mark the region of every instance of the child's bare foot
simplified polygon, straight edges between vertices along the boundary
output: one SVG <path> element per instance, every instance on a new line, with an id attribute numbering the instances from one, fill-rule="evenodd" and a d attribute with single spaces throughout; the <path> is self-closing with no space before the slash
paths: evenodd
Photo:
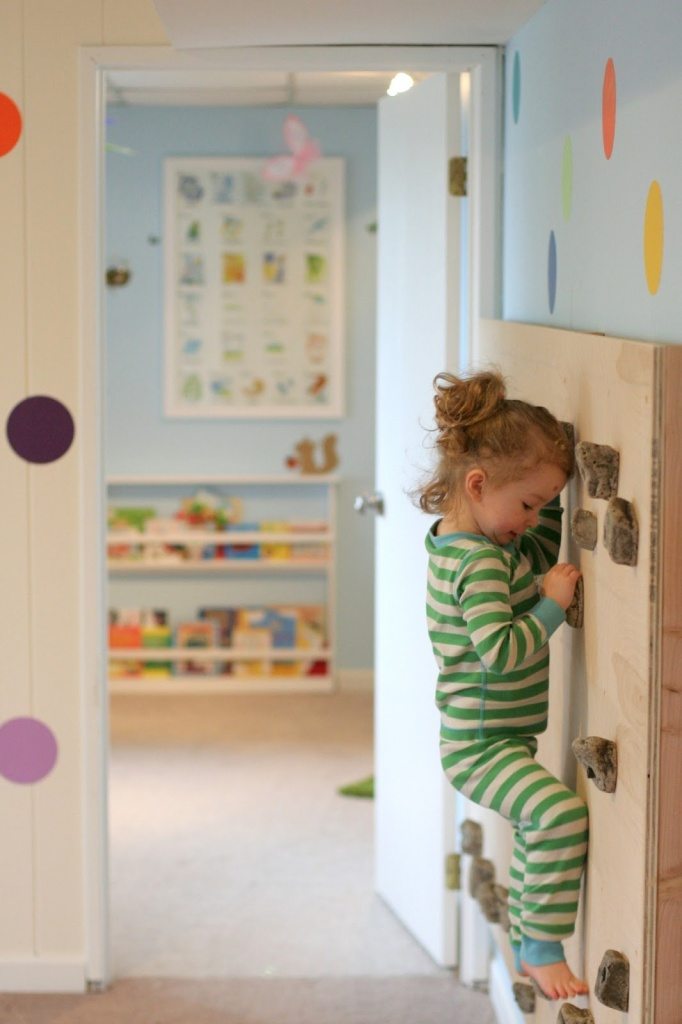
<path id="1" fill-rule="evenodd" d="M 575 977 L 565 961 L 560 961 L 551 964 L 536 966 L 521 961 L 521 966 L 526 975 L 534 980 L 549 999 L 569 998 L 576 995 L 587 994 L 589 990 L 585 981 Z"/>

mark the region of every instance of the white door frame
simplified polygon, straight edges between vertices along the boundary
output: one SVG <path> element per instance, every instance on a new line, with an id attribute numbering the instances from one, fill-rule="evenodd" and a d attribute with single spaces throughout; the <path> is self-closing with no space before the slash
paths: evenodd
<path id="1" fill-rule="evenodd" d="M 170 47 L 84 47 L 80 53 L 79 264 L 81 391 L 80 604 L 80 652 L 83 736 L 84 880 L 86 916 L 86 976 L 93 987 L 108 983 L 110 976 L 108 937 L 108 732 L 105 629 L 106 589 L 102 398 L 103 391 L 104 161 L 105 78 L 107 71 L 142 69 L 182 71 L 218 67 L 238 70 L 291 71 L 393 70 L 402 67 L 428 72 L 470 72 L 471 108 L 469 159 L 469 301 L 471 332 L 468 349 L 471 356 L 476 352 L 478 317 L 498 318 L 501 289 L 501 205 L 502 51 L 497 47 L 368 46 L 256 47 L 229 48 L 222 51 L 177 51 Z"/>

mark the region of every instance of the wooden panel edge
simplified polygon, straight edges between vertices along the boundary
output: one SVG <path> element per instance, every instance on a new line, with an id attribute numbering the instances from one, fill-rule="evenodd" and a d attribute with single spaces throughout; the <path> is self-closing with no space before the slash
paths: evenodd
<path id="1" fill-rule="evenodd" d="M 682 492 L 682 419 L 679 396 L 682 391 L 682 346 L 667 346 L 661 348 L 661 431 L 660 572 L 659 628 L 660 660 L 660 713 L 658 743 L 658 786 L 656 902 L 653 1009 L 651 1020 L 659 1024 L 677 1024 L 682 1000 L 682 975 L 679 970 L 679 951 L 682 946 L 682 816 L 679 811 L 682 800 L 682 676 L 679 667 L 682 662 L 682 538 L 679 529 L 679 497 Z"/>

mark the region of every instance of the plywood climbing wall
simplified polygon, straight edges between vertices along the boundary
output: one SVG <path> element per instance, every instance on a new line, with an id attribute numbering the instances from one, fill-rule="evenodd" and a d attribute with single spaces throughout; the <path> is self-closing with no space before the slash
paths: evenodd
<path id="1" fill-rule="evenodd" d="M 568 961 L 585 974 L 592 991 L 603 955 L 610 948 L 625 954 L 631 967 L 628 1016 L 589 997 L 589 1006 L 599 1024 L 669 1024 L 678 1021 L 682 996 L 678 959 L 682 941 L 680 904 L 682 751 L 680 736 L 680 682 L 675 677 L 675 644 L 679 655 L 682 565 L 675 503 L 682 490 L 679 398 L 682 386 L 682 347 L 659 345 L 506 322 L 483 322 L 475 367 L 495 364 L 507 378 L 510 396 L 547 406 L 558 418 L 573 424 L 577 440 L 609 445 L 620 453 L 619 496 L 633 503 L 639 525 L 639 548 L 636 566 L 616 565 L 602 543 L 607 501 L 590 497 L 578 474 L 563 493 L 565 531 L 561 559 L 576 562 L 583 571 L 585 616 L 581 631 L 564 625 L 551 640 L 551 688 L 549 729 L 540 742 L 538 759 L 584 797 L 590 810 L 590 843 L 581 911 L 575 936 L 566 946 Z M 617 742 L 618 786 L 612 795 L 598 790 L 571 753 L 572 739 L 597 735 Z M 484 826 L 484 855 L 495 862 L 498 882 L 507 885 L 511 842 L 509 825 L 487 811 L 480 818 Z M 571 514 L 578 507 L 592 512 L 599 522 L 596 550 L 581 549 L 570 535 Z M 533 1019 L 541 1024 L 557 1021 L 557 1005 L 538 998 Z M 508 942 L 498 926 L 493 926 L 495 940 L 504 951 Z"/>

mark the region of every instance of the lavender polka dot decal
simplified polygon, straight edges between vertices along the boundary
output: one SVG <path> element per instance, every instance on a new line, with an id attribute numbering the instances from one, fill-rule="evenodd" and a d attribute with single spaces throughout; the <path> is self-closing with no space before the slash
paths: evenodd
<path id="1" fill-rule="evenodd" d="M 555 233 L 551 230 L 549 240 L 547 270 L 548 296 L 549 309 L 550 313 L 554 312 L 556 298 L 557 280 L 557 253 Z"/>
<path id="2" fill-rule="evenodd" d="M 0 775 L 12 782 L 23 784 L 35 783 L 45 778 L 53 769 L 57 759 L 58 749 L 56 738 L 50 729 L 39 720 L 31 717 L 19 717 L 6 721 L 0 728 Z"/>
<path id="3" fill-rule="evenodd" d="M 7 435 L 10 445 L 19 456 L 32 463 L 47 463 L 55 461 L 67 452 L 73 440 L 75 431 L 73 419 L 67 408 L 59 401 L 48 396 L 39 395 L 30 397 L 18 403 L 12 411 L 7 422 Z"/>

